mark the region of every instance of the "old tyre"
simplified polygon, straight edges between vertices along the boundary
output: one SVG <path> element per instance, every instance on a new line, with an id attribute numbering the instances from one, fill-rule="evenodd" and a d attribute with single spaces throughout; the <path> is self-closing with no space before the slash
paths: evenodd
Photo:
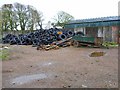
<path id="1" fill-rule="evenodd" d="M 73 36 L 74 34 L 74 32 L 72 31 L 68 31 L 67 34 L 69 36 Z"/>
<path id="2" fill-rule="evenodd" d="M 85 36 L 85 34 L 83 32 L 79 31 L 80 32 L 76 32 L 76 35 Z"/>
<path id="3" fill-rule="evenodd" d="M 67 38 L 65 34 L 61 34 L 60 36 L 59 34 L 59 38 L 62 40 Z"/>

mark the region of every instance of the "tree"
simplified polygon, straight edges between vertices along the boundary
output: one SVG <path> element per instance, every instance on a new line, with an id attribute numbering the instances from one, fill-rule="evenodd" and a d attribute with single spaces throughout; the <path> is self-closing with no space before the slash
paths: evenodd
<path id="1" fill-rule="evenodd" d="M 12 6 L 8 4 L 4 4 L 2 7 L 2 31 L 6 31 L 9 30 L 10 25 L 9 21 L 10 23 L 9 19 L 10 21 L 10 15 L 11 17 L 10 13 L 11 15 L 10 10 Z"/>
<path id="2" fill-rule="evenodd" d="M 58 26 L 64 27 L 65 24 L 74 19 L 75 18 L 71 15 L 63 11 L 59 11 L 57 14 L 57 15 L 54 19 L 53 17 L 54 21 L 53 25 Z"/>
<path id="3" fill-rule="evenodd" d="M 24 5 L 19 3 L 15 3 L 14 5 L 14 9 L 17 17 L 16 17 L 20 26 L 20 27 L 22 31 L 23 34 L 23 32 L 26 28 L 27 23 L 29 18 L 28 15 L 29 12 L 28 11 L 27 6 Z"/>
<path id="4" fill-rule="evenodd" d="M 16 3 L 14 4 L 15 8 L 15 11 L 17 15 L 18 22 L 22 31 L 27 30 L 25 29 L 33 30 L 33 29 L 38 27 L 39 25 L 41 29 L 42 28 L 42 24 L 43 18 L 42 20 L 43 15 L 42 12 L 38 12 L 33 6 L 27 5 L 26 6 L 18 3 Z"/>
<path id="5" fill-rule="evenodd" d="M 42 28 L 43 16 L 42 12 L 38 12 L 33 6 L 20 4 L 21 3 L 16 3 L 12 4 L 4 4 L 0 9 L 0 18 L 1 16 L 0 21 L 0 25 L 2 29 L 0 30 L 5 31 L 12 30 L 10 31 L 14 30 L 14 31 L 19 29 L 20 30 L 21 30 L 23 34 L 23 31 L 27 29 L 28 30 L 33 30 L 39 26 L 41 30 Z"/>
<path id="6" fill-rule="evenodd" d="M 39 11 L 39 13 L 36 9 L 35 13 L 36 19 L 36 27 L 38 27 L 39 25 L 40 29 L 42 29 L 42 22 L 44 21 L 43 17 L 43 13 Z"/>
<path id="7" fill-rule="evenodd" d="M 2 34 L 2 11 L 0 7 L 0 31 L 1 33 L 0 34 Z"/>
<path id="8" fill-rule="evenodd" d="M 7 15 L 8 13 L 8 20 L 9 30 L 12 30 L 10 31 L 14 30 L 15 24 L 14 18 L 15 14 L 13 9 L 13 5 L 11 4 L 9 4 L 7 5 L 8 11 Z"/>
<path id="9" fill-rule="evenodd" d="M 28 9 L 28 13 L 29 11 L 28 15 L 29 19 L 27 23 L 27 30 L 34 30 L 35 20 L 35 16 L 34 12 L 35 10 L 33 6 L 28 5 L 27 7 Z"/>
<path id="10" fill-rule="evenodd" d="M 11 30 L 11 31 L 17 28 L 18 24 L 17 26 L 16 13 L 14 12 L 14 8 L 12 4 L 4 4 L 1 9 L 1 13 L 2 21 L 1 19 L 2 25 L 1 24 L 2 31 L 6 31 Z"/>
<path id="11" fill-rule="evenodd" d="M 29 13 L 28 17 L 29 15 L 29 20 L 27 24 L 27 26 L 30 30 L 34 30 L 33 29 L 38 27 L 39 26 L 41 30 L 42 28 L 43 16 L 42 12 L 38 12 L 34 7 L 29 5 L 28 7 Z"/>

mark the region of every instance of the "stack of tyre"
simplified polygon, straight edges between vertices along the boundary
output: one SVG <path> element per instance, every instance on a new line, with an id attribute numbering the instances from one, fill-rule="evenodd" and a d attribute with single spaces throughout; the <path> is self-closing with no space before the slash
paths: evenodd
<path id="1" fill-rule="evenodd" d="M 7 43 L 8 45 L 8 43 L 12 45 L 14 44 L 21 45 L 36 45 L 34 46 L 38 45 L 42 45 L 40 44 L 45 45 L 47 45 L 52 43 L 56 41 L 63 40 L 67 38 L 71 37 L 75 35 L 74 31 L 67 30 L 54 28 L 49 28 L 51 29 L 40 30 L 36 30 L 33 32 L 32 32 L 25 34 L 21 34 L 17 35 L 9 34 L 2 38 L 2 43 L 5 44 Z M 61 32 L 61 34 L 58 34 L 58 32 Z"/>

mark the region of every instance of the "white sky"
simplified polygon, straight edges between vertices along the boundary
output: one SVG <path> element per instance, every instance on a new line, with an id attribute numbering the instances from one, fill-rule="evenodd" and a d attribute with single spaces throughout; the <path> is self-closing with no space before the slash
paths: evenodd
<path id="1" fill-rule="evenodd" d="M 118 14 L 118 3 L 120 0 L 0 0 L 0 7 L 4 4 L 8 4 L 17 2 L 23 4 L 27 5 L 31 5 L 35 7 L 38 11 L 42 11 L 44 16 L 45 22 L 45 23 L 49 21 L 49 20 L 52 21 L 52 18 L 56 15 L 58 11 L 62 11 L 61 10 L 66 12 L 72 15 L 76 19 L 78 19 L 93 18 L 100 17 L 113 16 L 117 16 Z"/>

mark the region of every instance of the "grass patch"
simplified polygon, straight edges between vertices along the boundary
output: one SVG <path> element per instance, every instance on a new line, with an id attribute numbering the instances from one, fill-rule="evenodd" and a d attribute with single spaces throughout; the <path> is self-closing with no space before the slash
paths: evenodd
<path id="1" fill-rule="evenodd" d="M 2 61 L 10 59 L 9 58 L 9 49 L 3 49 L 1 50 L 0 51 L 0 58 Z"/>
<path id="2" fill-rule="evenodd" d="M 118 44 L 115 42 L 104 42 L 102 45 L 105 47 L 118 47 Z"/>

